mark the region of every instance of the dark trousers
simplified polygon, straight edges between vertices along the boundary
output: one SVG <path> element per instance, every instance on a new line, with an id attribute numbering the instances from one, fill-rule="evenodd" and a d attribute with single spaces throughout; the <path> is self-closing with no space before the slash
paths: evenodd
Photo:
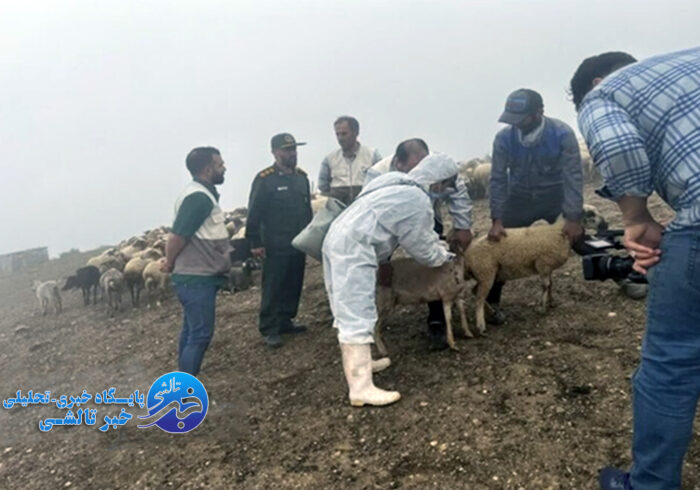
<path id="1" fill-rule="evenodd" d="M 300 253 L 285 255 L 269 255 L 264 259 L 262 277 L 262 293 L 261 308 L 259 318 L 259 332 L 264 336 L 280 333 L 280 329 L 287 324 L 296 316 L 303 283 L 305 268 L 305 255 Z"/>
<path id="2" fill-rule="evenodd" d="M 439 323 L 445 326 L 445 321 L 444 312 L 442 304 L 442 301 L 438 300 L 439 301 L 429 302 L 428 305 L 428 316 L 427 321 L 429 325 L 432 323 Z M 443 234 L 444 230 L 443 224 L 436 219 L 434 225 L 434 230 L 440 237 L 442 239 L 444 238 Z"/>
<path id="3" fill-rule="evenodd" d="M 215 323 L 216 297 L 218 286 L 214 285 L 176 285 L 175 290 L 183 308 L 183 324 L 180 336 L 178 367 L 180 371 L 194 375 L 198 374 L 205 353 L 213 336 Z"/>
<path id="4" fill-rule="evenodd" d="M 518 194 L 514 193 L 508 196 L 503 212 L 502 221 L 505 228 L 527 227 L 539 219 L 543 219 L 550 223 L 554 223 L 562 211 L 563 195 L 563 188 L 556 188 L 551 191 L 543 193 Z M 497 306 L 500 302 L 504 282 L 496 280 L 493 285 L 486 299 L 487 303 Z"/>

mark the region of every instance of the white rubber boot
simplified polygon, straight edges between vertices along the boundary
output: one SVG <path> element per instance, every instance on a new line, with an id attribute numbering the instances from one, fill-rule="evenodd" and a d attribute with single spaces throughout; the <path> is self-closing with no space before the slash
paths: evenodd
<path id="1" fill-rule="evenodd" d="M 385 357 L 378 359 L 372 359 L 372 373 L 377 373 L 382 371 L 386 369 L 391 365 L 391 361 L 389 357 Z"/>
<path id="2" fill-rule="evenodd" d="M 370 344 L 350 344 L 340 343 L 344 370 L 349 389 L 349 399 L 352 406 L 361 406 L 368 405 L 381 406 L 388 405 L 397 401 L 400 399 L 400 393 L 393 391 L 385 391 L 374 386 L 372 379 L 372 364 Z"/>

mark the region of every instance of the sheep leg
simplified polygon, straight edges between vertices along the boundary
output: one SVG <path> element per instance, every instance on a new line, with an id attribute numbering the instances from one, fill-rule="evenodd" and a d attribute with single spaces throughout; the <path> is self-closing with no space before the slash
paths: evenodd
<path id="1" fill-rule="evenodd" d="M 55 303 L 56 309 L 56 314 L 58 314 L 62 312 L 62 301 L 59 293 L 56 290 L 55 294 L 55 298 L 56 304 Z"/>
<path id="2" fill-rule="evenodd" d="M 475 303 L 477 328 L 481 336 L 484 335 L 486 330 L 485 323 L 485 309 L 486 299 L 491 288 L 495 280 L 495 272 L 476 280 L 478 280 Z"/>
<path id="3" fill-rule="evenodd" d="M 42 312 L 42 316 L 44 316 L 47 314 L 48 306 L 48 299 L 44 298 L 42 298 L 41 301 Z"/>
<path id="4" fill-rule="evenodd" d="M 463 298 L 457 298 L 457 306 L 460 318 L 460 322 L 463 336 L 467 338 L 473 338 L 474 336 L 470 330 L 468 325 L 468 321 L 466 316 L 464 302 Z"/>
<path id="5" fill-rule="evenodd" d="M 539 313 L 543 314 L 547 312 L 549 305 L 549 301 L 551 298 L 551 291 L 552 283 L 550 275 L 541 275 L 541 287 L 542 291 L 541 296 L 541 303 L 538 309 Z"/>
<path id="6" fill-rule="evenodd" d="M 456 345 L 453 332 L 451 319 L 452 313 L 452 301 L 443 300 L 442 302 L 445 319 L 446 331 L 447 342 L 449 346 L 452 350 L 459 351 L 458 347 Z"/>

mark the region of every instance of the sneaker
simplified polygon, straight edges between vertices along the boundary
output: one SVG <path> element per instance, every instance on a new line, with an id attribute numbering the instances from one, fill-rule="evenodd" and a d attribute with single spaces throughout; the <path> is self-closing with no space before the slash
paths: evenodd
<path id="1" fill-rule="evenodd" d="M 601 490 L 633 490 L 630 481 L 630 474 L 624 471 L 613 467 L 605 467 L 599 471 L 599 485 Z"/>
<path id="2" fill-rule="evenodd" d="M 280 335 L 278 334 L 272 334 L 265 337 L 265 342 L 267 346 L 273 349 L 281 347 L 283 345 L 283 341 Z"/>
<path id="3" fill-rule="evenodd" d="M 296 334 L 303 333 L 307 331 L 307 327 L 303 325 L 296 325 L 291 322 L 288 322 L 290 323 L 280 329 L 280 333 L 283 334 Z"/>
<path id="4" fill-rule="evenodd" d="M 490 324 L 495 325 L 501 325 L 505 323 L 506 319 L 506 315 L 504 311 L 497 305 L 493 305 L 487 304 L 485 308 L 485 321 Z"/>
<path id="5" fill-rule="evenodd" d="M 440 322 L 433 321 L 428 324 L 428 333 L 430 341 L 429 350 L 434 351 L 443 350 L 447 348 L 448 346 L 446 338 L 446 327 L 444 323 Z"/>

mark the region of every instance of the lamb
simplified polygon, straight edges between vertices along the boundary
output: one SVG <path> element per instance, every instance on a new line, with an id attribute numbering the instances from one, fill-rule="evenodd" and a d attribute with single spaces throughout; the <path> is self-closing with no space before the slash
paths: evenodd
<path id="1" fill-rule="evenodd" d="M 381 335 L 381 328 L 389 313 L 398 304 L 414 304 L 442 300 L 447 328 L 447 342 L 451 349 L 457 350 L 451 325 L 451 312 L 453 303 L 457 303 L 463 335 L 467 337 L 473 337 L 468 325 L 461 296 L 465 286 L 463 259 L 459 255 L 456 261 L 446 263 L 439 267 L 433 268 L 422 265 L 409 258 L 402 258 L 391 261 L 392 271 L 392 287 L 377 286 L 377 302 L 378 318 L 375 330 L 375 341 L 379 352 L 382 356 L 386 356 L 387 350 Z"/>
<path id="2" fill-rule="evenodd" d="M 41 309 L 44 316 L 47 314 L 49 305 L 53 307 L 57 316 L 62 310 L 62 302 L 57 281 L 51 280 L 43 282 L 35 280 L 32 286 L 32 290 L 35 291 Z"/>
<path id="3" fill-rule="evenodd" d="M 132 306 L 137 307 L 139 306 L 140 293 L 144 286 L 143 272 L 147 265 L 152 261 L 148 259 L 144 259 L 139 257 L 134 257 L 126 265 L 124 269 L 124 276 L 126 285 L 129 289 L 132 301 Z"/>
<path id="4" fill-rule="evenodd" d="M 565 264 L 570 254 L 570 243 L 562 233 L 563 221 L 561 217 L 556 223 L 547 225 L 508 229 L 506 237 L 502 237 L 498 242 L 490 242 L 485 235 L 473 241 L 464 253 L 465 279 L 473 278 L 477 281 L 475 306 L 476 312 L 476 327 L 482 335 L 485 331 L 485 322 L 484 311 L 487 295 L 496 279 L 504 281 L 522 278 L 537 274 L 541 279 L 541 301 L 538 310 L 543 314 L 552 304 L 552 272 Z M 592 206 L 584 206 L 584 228 L 600 227 L 602 218 Z"/>
<path id="5" fill-rule="evenodd" d="M 113 316 L 114 312 L 121 310 L 122 305 L 121 296 L 125 286 L 124 275 L 119 270 L 112 268 L 103 273 L 100 278 L 100 286 L 108 298 L 108 303 L 110 316 Z"/>
<path id="6" fill-rule="evenodd" d="M 147 292 L 149 304 L 151 304 L 154 297 L 159 296 L 156 300 L 158 305 L 164 299 L 168 291 L 168 287 L 170 275 L 166 272 L 162 272 L 161 268 L 166 259 L 164 257 L 151 262 L 146 265 L 142 273 L 144 286 Z"/>
<path id="7" fill-rule="evenodd" d="M 87 306 L 90 304 L 90 290 L 93 289 L 93 304 L 97 304 L 97 290 L 99 286 L 100 278 L 100 272 L 99 268 L 93 265 L 87 265 L 76 270 L 76 274 L 68 277 L 65 284 L 62 289 L 64 291 L 76 288 L 80 288 L 82 290 L 84 305 Z"/>

